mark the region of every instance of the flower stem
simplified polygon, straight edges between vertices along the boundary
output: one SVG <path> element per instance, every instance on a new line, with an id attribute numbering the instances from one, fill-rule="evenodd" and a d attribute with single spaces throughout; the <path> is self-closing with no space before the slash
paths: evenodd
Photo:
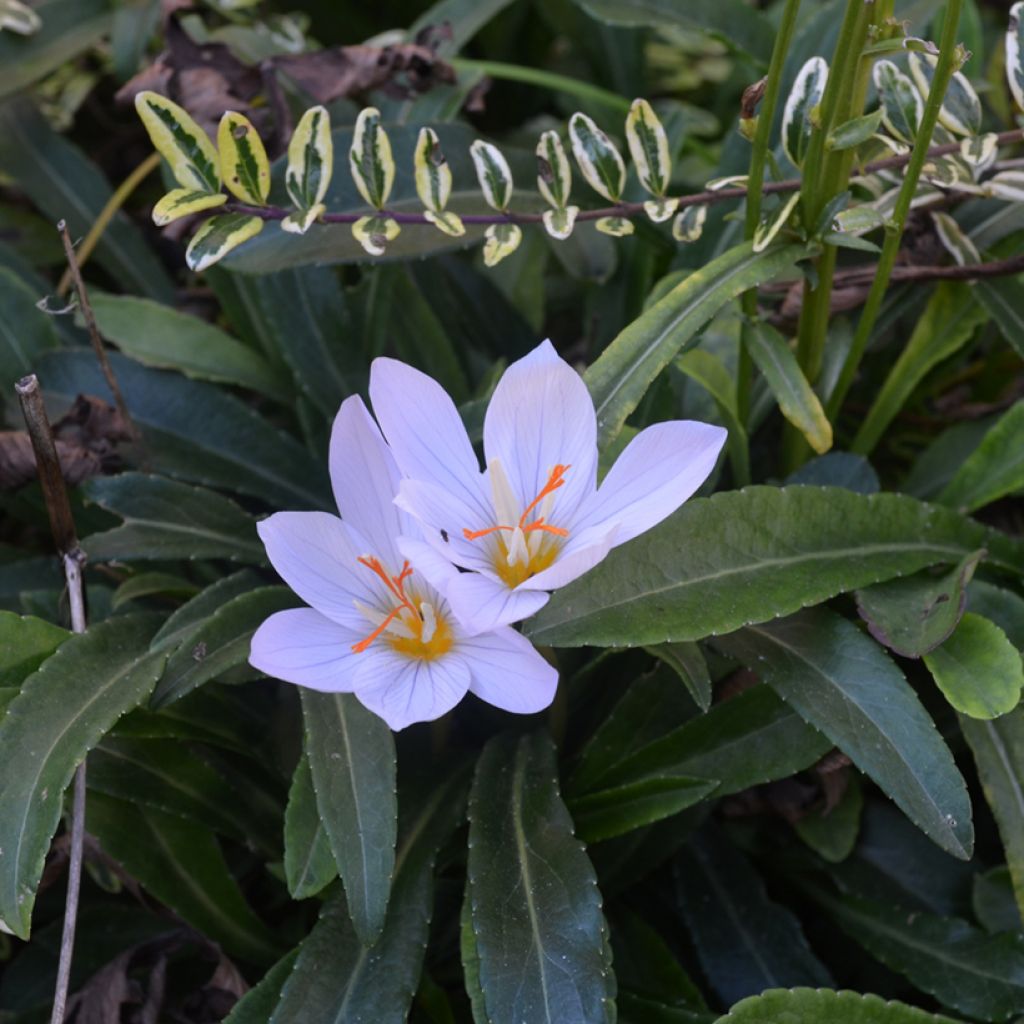
<path id="1" fill-rule="evenodd" d="M 948 85 L 959 62 L 959 49 L 956 43 L 962 0 L 950 0 L 946 8 L 938 61 L 902 185 L 896 201 L 891 225 L 887 230 L 878 266 L 848 354 L 826 409 L 829 417 L 834 419 L 854 379 L 882 305 L 899 249 L 904 228 Z M 877 440 L 874 420 L 875 410 L 873 405 L 854 440 L 850 450 L 863 454 L 870 452 Z"/>

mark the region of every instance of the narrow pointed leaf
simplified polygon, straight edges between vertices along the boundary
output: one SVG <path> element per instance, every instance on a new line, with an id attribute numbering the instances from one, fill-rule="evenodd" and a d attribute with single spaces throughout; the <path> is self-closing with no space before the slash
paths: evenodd
<path id="1" fill-rule="evenodd" d="M 818 109 L 821 103 L 827 82 L 829 71 L 827 62 L 822 57 L 812 57 L 803 66 L 798 73 L 786 102 L 783 113 L 782 134 L 783 147 L 791 162 L 798 167 L 802 166 L 811 134 L 818 120 Z"/>
<path id="2" fill-rule="evenodd" d="M 300 900 L 316 895 L 337 877 L 337 868 L 325 827 L 318 811 L 308 759 L 303 755 L 296 766 L 289 794 L 284 823 L 284 868 L 289 892 L 293 899 Z"/>
<path id="3" fill-rule="evenodd" d="M 952 706 L 968 717 L 980 719 L 993 719 L 1012 711 L 1019 703 L 1024 680 L 1021 655 L 998 626 L 983 616 L 970 612 L 965 614 L 952 634 L 942 645 L 924 655 L 924 660 L 937 684 Z"/>
<path id="4" fill-rule="evenodd" d="M 959 467 L 956 473 L 939 496 L 941 503 L 969 512 L 973 511 L 1010 494 L 1024 490 L 1024 401 L 1018 401 L 991 427 L 978 447 Z"/>
<path id="5" fill-rule="evenodd" d="M 749 627 L 716 640 L 716 645 L 758 672 L 773 689 L 867 773 L 928 836 L 954 856 L 969 859 L 973 845 L 971 807 L 965 783 L 946 744 L 898 667 L 882 650 L 846 619 L 823 609 L 811 609 L 790 617 Z"/>
<path id="6" fill-rule="evenodd" d="M 322 202 L 329 186 L 333 172 L 333 142 L 331 134 L 329 113 L 323 106 L 315 106 L 305 112 L 296 127 L 288 145 L 288 160 L 285 172 L 285 183 L 289 196 L 299 210 L 309 211 L 318 207 Z"/>
<path id="7" fill-rule="evenodd" d="M 477 140 L 469 147 L 480 187 L 489 206 L 500 212 L 506 210 L 513 194 L 513 182 L 510 168 L 505 157 L 497 147 L 482 140 Z"/>
<path id="8" fill-rule="evenodd" d="M 900 1002 L 886 1001 L 875 995 L 864 995 L 851 991 L 836 991 L 825 989 L 796 988 L 789 990 L 773 990 L 742 1000 L 715 1024 L 773 1024 L 785 1020 L 787 1024 L 891 1024 L 957 1024 L 953 1020 Z"/>
<path id="9" fill-rule="evenodd" d="M 149 615 L 113 618 L 91 627 L 87 633 L 71 637 L 26 680 L 0 723 L 0 748 L 8 765 L 17 765 L 17 771 L 5 771 L 0 779 L 0 920 L 23 939 L 29 936 L 32 911 L 45 856 L 61 816 L 64 792 L 78 763 L 123 714 L 138 705 L 151 692 L 165 655 L 148 653 L 148 641 L 156 622 Z"/>
<path id="10" fill-rule="evenodd" d="M 280 999 L 283 986 L 291 974 L 301 947 L 300 945 L 286 954 L 250 989 L 241 997 L 224 1019 L 223 1024 L 267 1024 Z"/>
<path id="11" fill-rule="evenodd" d="M 582 1024 L 610 1024 L 614 1019 L 614 976 L 611 971 L 606 928 L 593 869 L 581 843 L 572 836 L 572 822 L 557 790 L 555 754 L 549 738 L 542 733 L 519 737 L 505 735 L 490 741 L 479 759 L 470 802 L 470 830 L 467 891 L 480 988 L 487 1020 L 496 1024 L 524 1021 L 573 1021 Z"/>
<path id="12" fill-rule="evenodd" d="M 255 236 L 263 229 L 264 221 L 258 217 L 240 213 L 232 213 L 212 217 L 201 226 L 193 237 L 186 251 L 186 261 L 190 269 L 198 273 L 217 263 L 233 249 Z"/>
<path id="13" fill-rule="evenodd" d="M 842 593 L 944 562 L 955 562 L 984 546 L 992 564 L 1017 573 L 1024 564 L 1024 545 L 947 510 L 898 494 L 860 495 L 842 488 L 793 486 L 784 488 L 753 487 L 690 501 L 665 522 L 616 550 L 586 576 L 558 591 L 524 629 L 535 642 L 560 646 L 631 646 L 700 639 L 787 614 Z"/>
<path id="14" fill-rule="evenodd" d="M 397 813 L 395 782 L 396 762 L 394 739 L 386 724 L 349 694 L 301 691 L 306 733 L 306 748 L 319 810 L 345 888 L 348 910 L 357 935 L 366 946 L 374 942 L 384 927 L 395 864 Z"/>
<path id="15" fill-rule="evenodd" d="M 228 196 L 222 192 L 210 192 L 185 187 L 173 190 L 162 197 L 153 207 L 152 220 L 159 226 L 164 226 L 180 218 L 220 206 L 227 202 Z"/>
<path id="16" fill-rule="evenodd" d="M 372 107 L 362 109 L 357 119 L 349 152 L 349 160 L 351 173 L 358 190 L 367 204 L 380 210 L 386 203 L 392 188 L 396 170 L 389 139 L 382 125 L 380 111 Z"/>
<path id="17" fill-rule="evenodd" d="M 0 687 L 18 687 L 25 678 L 38 669 L 39 665 L 54 652 L 69 635 L 66 630 L 45 620 L 31 616 L 21 616 L 8 611 L 0 611 Z"/>
<path id="18" fill-rule="evenodd" d="M 600 129 L 590 117 L 581 113 L 574 113 L 569 122 L 569 134 L 573 152 L 585 180 L 600 195 L 612 202 L 618 202 L 625 184 L 625 167 L 622 157 L 605 132 Z"/>
<path id="19" fill-rule="evenodd" d="M 155 148 L 168 163 L 175 180 L 184 188 L 209 193 L 218 193 L 221 187 L 220 166 L 216 149 L 206 133 L 182 107 L 165 97 L 151 91 L 142 91 L 135 97 L 135 106 Z"/>
<path id="20" fill-rule="evenodd" d="M 748 242 L 731 249 L 688 277 L 623 330 L 583 375 L 594 399 L 598 420 L 598 439 L 602 447 L 612 441 L 658 375 L 697 335 L 698 331 L 728 302 L 743 292 L 788 270 L 804 253 L 802 246 L 784 246 L 755 254 Z"/>
<path id="21" fill-rule="evenodd" d="M 648 101 L 641 99 L 633 100 L 626 122 L 626 136 L 629 150 L 641 184 L 646 190 L 656 196 L 663 196 L 669 185 L 672 170 L 667 133 Z"/>
<path id="22" fill-rule="evenodd" d="M 712 684 L 706 660 L 698 644 L 691 642 L 682 642 L 648 646 L 646 650 L 673 669 L 679 677 L 700 709 L 705 712 L 711 707 Z"/>

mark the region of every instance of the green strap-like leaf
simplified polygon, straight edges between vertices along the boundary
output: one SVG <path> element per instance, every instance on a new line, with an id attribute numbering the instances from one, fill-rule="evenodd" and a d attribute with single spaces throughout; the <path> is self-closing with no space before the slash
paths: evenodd
<path id="1" fill-rule="evenodd" d="M 580 842 L 572 835 L 572 822 L 557 790 L 555 753 L 547 735 L 536 733 L 521 737 L 505 735 L 490 741 L 479 759 L 471 797 L 467 892 L 477 974 L 487 1020 L 499 1024 L 572 1021 L 581 1024 L 610 1024 L 614 1019 L 614 976 L 610 969 L 607 931 L 593 869 Z"/>
<path id="2" fill-rule="evenodd" d="M 802 246 L 786 246 L 755 254 L 750 243 L 744 243 L 729 250 L 701 269 L 693 273 L 623 330 L 584 374 L 597 411 L 599 444 L 602 448 L 612 441 L 658 375 L 696 336 L 698 331 L 728 302 L 743 292 L 789 269 L 804 253 Z"/>
<path id="3" fill-rule="evenodd" d="M 270 188 L 270 171 L 268 159 L 262 141 L 253 125 L 245 116 L 233 111 L 226 111 L 219 122 L 217 139 L 221 172 L 225 185 L 230 192 L 246 203 L 259 206 L 265 204 Z"/>
<path id="4" fill-rule="evenodd" d="M 301 693 L 306 733 L 306 748 L 319 810 L 345 887 L 348 909 L 355 931 L 365 945 L 375 941 L 384 927 L 395 864 L 397 813 L 395 786 L 396 759 L 393 735 L 382 720 L 362 706 L 352 694 L 315 692 L 303 689 Z"/>
<path id="5" fill-rule="evenodd" d="M 874 65 L 873 78 L 881 106 L 884 124 L 895 137 L 903 142 L 913 144 L 924 109 L 924 102 L 911 79 L 890 61 L 882 60 Z"/>
<path id="6" fill-rule="evenodd" d="M 1013 97 L 1019 110 L 1024 111 L 1024 2 L 1017 2 L 1010 8 L 1008 26 L 1005 41 L 1005 62 L 1008 81 Z"/>
<path id="7" fill-rule="evenodd" d="M 0 723 L 0 744 L 7 769 L 0 776 L 0 918 L 17 936 L 28 938 L 35 896 L 47 850 L 60 818 L 64 792 L 78 763 L 125 712 L 138 705 L 151 692 L 165 655 L 148 653 L 148 641 L 156 622 L 149 616 L 115 617 L 90 628 L 87 633 L 71 637 L 26 680 Z"/>
<path id="8" fill-rule="evenodd" d="M 635 99 L 631 105 L 625 127 L 628 147 L 641 184 L 646 190 L 656 196 L 663 196 L 670 182 L 672 168 L 667 134 L 649 102 L 643 99 Z"/>
<path id="9" fill-rule="evenodd" d="M 328 110 L 321 106 L 315 106 L 305 112 L 296 127 L 288 146 L 288 160 L 285 172 L 285 184 L 290 197 L 300 211 L 308 211 L 320 205 L 329 187 L 333 171 L 333 144 Z"/>
<path id="10" fill-rule="evenodd" d="M 717 639 L 714 643 L 762 676 L 790 705 L 828 737 L 883 789 L 926 834 L 954 856 L 969 859 L 973 845 L 971 807 L 966 785 L 937 729 L 895 663 L 871 640 L 846 619 L 823 609 L 811 609 L 790 617 L 750 627 Z"/>
<path id="11" fill-rule="evenodd" d="M 367 204 L 379 210 L 386 204 L 392 188 L 396 170 L 390 142 L 381 122 L 381 115 L 378 109 L 369 107 L 361 110 L 356 122 L 349 154 L 349 159 L 351 174 L 359 192 Z"/>
<path id="12" fill-rule="evenodd" d="M 45 620 L 31 616 L 21 616 L 9 611 L 0 611 L 0 687 L 18 687 L 26 677 L 37 669 L 43 660 L 50 656 L 69 635 L 67 631 Z"/>
<path id="13" fill-rule="evenodd" d="M 615 550 L 586 576 L 560 590 L 525 627 L 534 642 L 559 646 L 628 646 L 697 639 L 728 632 L 754 622 L 764 622 L 845 592 L 939 563 L 953 563 L 984 546 L 989 552 L 989 562 L 1015 574 L 1024 570 L 1024 544 L 942 508 L 899 494 L 860 495 L 841 488 L 795 486 L 782 488 L 752 487 L 691 501 L 658 527 Z"/>
<path id="14" fill-rule="evenodd" d="M 303 755 L 296 766 L 289 794 L 284 823 L 284 868 L 289 892 L 295 900 L 306 899 L 322 891 L 337 875 L 337 868 L 325 827 L 318 810 L 308 759 Z"/>
<path id="15" fill-rule="evenodd" d="M 794 165 L 798 167 L 802 166 L 811 134 L 817 123 L 819 107 L 823 97 L 829 73 L 828 63 L 822 57 L 811 57 L 801 68 L 794 82 L 784 108 L 782 127 L 782 140 L 784 151 Z"/>
<path id="16" fill-rule="evenodd" d="M 244 994 L 224 1019 L 223 1024 L 267 1024 L 280 999 L 283 986 L 291 974 L 300 950 L 301 946 L 292 950 L 283 957 L 264 975 L 262 979 Z"/>
<path id="17" fill-rule="evenodd" d="M 989 429 L 981 443 L 961 465 L 940 495 L 939 500 L 944 504 L 971 512 L 1007 495 L 1024 490 L 1024 401 L 1018 401 Z"/>
<path id="18" fill-rule="evenodd" d="M 876 995 L 863 995 L 850 991 L 814 990 L 807 987 L 788 990 L 773 990 L 744 1000 L 732 1008 L 729 1013 L 719 1019 L 715 1024 L 779 1024 L 782 1020 L 788 1024 L 957 1024 L 953 1020 L 895 1001 L 886 1001 Z"/>
<path id="19" fill-rule="evenodd" d="M 193 237 L 186 251 L 186 262 L 191 269 L 198 273 L 215 264 L 232 250 L 259 233 L 263 228 L 264 223 L 261 218 L 241 213 L 232 213 L 212 217 L 201 226 Z"/>
<path id="20" fill-rule="evenodd" d="M 586 115 L 578 112 L 572 115 L 569 124 L 569 134 L 574 156 L 587 183 L 603 197 L 613 202 L 619 202 L 625 183 L 625 167 L 622 157 L 608 136 Z"/>
<path id="21" fill-rule="evenodd" d="M 184 188 L 210 193 L 217 193 L 221 187 L 221 174 L 217 151 L 207 134 L 182 107 L 165 97 L 150 91 L 142 91 L 135 97 L 135 106 L 155 148 L 167 160 L 176 181 Z"/>
<path id="22" fill-rule="evenodd" d="M 470 147 L 470 152 L 476 172 L 480 187 L 489 206 L 500 212 L 506 211 L 513 193 L 513 180 L 507 160 L 498 148 L 491 144 L 478 139 Z"/>
<path id="23" fill-rule="evenodd" d="M 766 323 L 758 323 L 749 334 L 747 342 L 748 351 L 776 399 L 782 415 L 800 431 L 814 450 L 821 455 L 832 447 L 833 438 L 832 429 L 819 400 L 803 373 L 794 353 L 779 332 Z"/>

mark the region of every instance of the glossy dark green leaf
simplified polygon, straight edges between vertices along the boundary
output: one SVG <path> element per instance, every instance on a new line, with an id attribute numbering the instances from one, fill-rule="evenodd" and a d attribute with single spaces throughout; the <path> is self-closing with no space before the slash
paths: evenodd
<path id="1" fill-rule="evenodd" d="M 290 397 L 287 383 L 276 376 L 262 357 L 211 323 L 158 302 L 136 297 L 94 292 L 90 299 L 101 335 L 128 356 L 147 366 L 177 370 L 189 377 L 235 385 L 256 391 L 283 403 Z"/>
<path id="2" fill-rule="evenodd" d="M 263 583 L 258 573 L 250 569 L 244 569 L 219 579 L 181 606 L 166 619 L 154 636 L 152 642 L 152 649 L 172 649 L 181 643 L 214 612 L 233 598 L 259 587 Z"/>
<path id="3" fill-rule="evenodd" d="M 257 964 L 272 963 L 282 951 L 273 933 L 251 910 L 229 870 L 216 839 L 206 828 L 172 815 L 94 792 L 90 795 L 87 811 L 87 830 L 96 837 L 105 853 L 113 858 L 148 891 L 203 934 L 224 946 L 230 954 Z"/>
<path id="4" fill-rule="evenodd" d="M 55 348 L 61 343 L 51 316 L 39 310 L 35 304 L 43 298 L 43 293 L 36 293 L 17 275 L 10 269 L 0 266 L 0 376 L 0 384 L 5 388 L 5 395 L 11 392 L 16 381 L 35 370 L 39 355 L 48 349 Z"/>
<path id="5" fill-rule="evenodd" d="M 1013 892 L 1020 910 L 1024 915 L 1024 709 L 1019 707 L 1008 714 L 994 720 L 981 720 L 960 716 L 961 727 L 972 752 L 986 800 L 995 817 L 1013 884 Z"/>
<path id="6" fill-rule="evenodd" d="M 698 271 L 694 272 L 628 325 L 583 374 L 594 400 L 598 421 L 598 440 L 601 447 L 612 441 L 658 375 L 696 336 L 699 330 L 727 303 L 743 292 L 790 269 L 805 252 L 801 246 L 782 246 L 755 253 L 747 242 L 730 249 Z"/>
<path id="7" fill-rule="evenodd" d="M 337 868 L 325 827 L 318 810 L 308 759 L 303 755 L 296 766 L 289 794 L 284 824 L 284 868 L 289 891 L 294 899 L 303 899 L 316 895 L 337 877 Z"/>
<path id="8" fill-rule="evenodd" d="M 858 495 L 843 488 L 787 487 L 752 487 L 691 501 L 653 530 L 614 550 L 599 566 L 558 592 L 524 629 L 536 643 L 560 646 L 630 646 L 699 639 L 792 612 L 842 593 L 942 562 L 954 562 L 984 546 L 989 552 L 989 563 L 1019 574 L 1024 566 L 1024 545 L 948 511 L 898 494 Z"/>
<path id="9" fill-rule="evenodd" d="M 211 490 L 192 486 L 164 477 L 139 473 L 123 473 L 116 476 L 93 478 L 84 487 L 89 499 L 124 519 L 124 523 L 112 530 L 90 536 L 83 544 L 93 560 L 154 560 L 216 558 L 260 564 L 267 560 L 257 533 L 255 520 L 232 501 Z"/>
<path id="10" fill-rule="evenodd" d="M 1024 490 L 1024 445 L 1020 442 L 1024 434 L 1024 401 L 1018 401 L 989 430 L 980 444 L 959 468 L 939 497 L 942 503 L 969 512 L 982 507 L 1007 495 Z"/>
<path id="11" fill-rule="evenodd" d="M 461 771 L 403 812 L 402 840 L 395 863 L 395 883 L 383 930 L 373 944 L 365 947 L 354 929 L 344 894 L 340 891 L 324 905 L 320 919 L 303 944 L 292 973 L 282 989 L 280 1001 L 268 1024 L 317 1024 L 364 1021 L 376 1024 L 403 1024 L 408 1020 L 411 1002 L 418 986 L 429 929 L 433 899 L 433 866 L 439 849 L 464 817 L 466 774 Z"/>
<path id="12" fill-rule="evenodd" d="M 675 774 L 718 780 L 717 797 L 792 775 L 812 765 L 832 747 L 831 741 L 806 722 L 767 686 L 757 686 L 713 708 L 705 715 L 679 727 L 621 760 L 601 781 L 604 786 L 622 784 L 660 774 Z"/>
<path id="13" fill-rule="evenodd" d="M 712 686 L 707 664 L 699 646 L 693 642 L 680 642 L 655 645 L 646 648 L 649 652 L 675 670 L 695 701 L 702 711 L 707 711 L 711 704 Z"/>
<path id="14" fill-rule="evenodd" d="M 1011 874 L 1007 866 L 999 866 L 974 876 L 972 892 L 972 907 L 975 916 L 985 930 L 991 932 L 1020 932 L 1024 926 L 1019 908 L 1015 898 Z"/>
<path id="15" fill-rule="evenodd" d="M 549 738 L 540 732 L 521 737 L 502 735 L 491 741 L 480 756 L 471 795 L 467 892 L 485 1020 L 497 1024 L 542 1020 L 608 1024 L 614 1020 L 614 984 L 606 929 L 594 872 L 581 843 L 572 836 L 572 822 L 557 790 L 555 753 Z"/>
<path id="16" fill-rule="evenodd" d="M 63 794 L 78 763 L 123 714 L 145 699 L 157 679 L 164 655 L 146 652 L 155 622 L 147 615 L 111 619 L 91 627 L 87 633 L 70 638 L 25 681 L 0 724 L 0 748 L 8 765 L 17 764 L 17 771 L 5 771 L 0 779 L 0 917 L 17 935 L 28 938 L 36 890 L 48 847 L 60 819 Z"/>
<path id="17" fill-rule="evenodd" d="M 851 991 L 835 991 L 824 989 L 797 988 L 790 990 L 775 990 L 745 999 L 732 1008 L 728 1014 L 719 1018 L 716 1024 L 779 1024 L 784 1021 L 788 1024 L 956 1024 L 952 1020 L 897 1001 L 886 1001 L 875 995 L 864 995 Z"/>
<path id="18" fill-rule="evenodd" d="M 183 637 L 180 646 L 170 655 L 165 669 L 154 691 L 150 704 L 154 708 L 161 708 L 179 699 L 223 672 L 247 663 L 252 635 L 262 622 L 275 612 L 299 606 L 299 601 L 288 588 L 281 586 L 267 586 L 243 593 L 222 605 Z"/>
<path id="19" fill-rule="evenodd" d="M 936 683 L 952 706 L 968 717 L 980 719 L 993 719 L 1012 711 L 1019 703 L 1024 681 L 1024 666 L 1019 652 L 995 623 L 975 613 L 966 613 L 947 640 L 923 657 Z"/>
<path id="20" fill-rule="evenodd" d="M 794 822 L 794 829 L 803 841 L 820 856 L 831 863 L 837 863 L 846 859 L 855 847 L 860 828 L 863 799 L 862 788 L 856 775 L 850 774 L 845 791 L 837 804 L 830 809 L 819 809 Z"/>
<path id="21" fill-rule="evenodd" d="M 899 490 L 924 500 L 935 501 L 961 466 L 981 442 L 994 419 L 990 417 L 979 421 L 959 423 L 943 431 L 918 457 Z"/>
<path id="22" fill-rule="evenodd" d="M 292 972 L 301 948 L 297 947 L 284 956 L 238 1001 L 224 1020 L 223 1024 L 267 1024 L 280 1000 L 282 989 Z"/>
<path id="23" fill-rule="evenodd" d="M 794 913 L 769 898 L 760 879 L 749 862 L 716 827 L 706 826 L 675 858 L 675 879 L 679 908 L 685 921 L 703 971 L 713 989 L 727 1004 L 770 988 L 803 984 L 821 986 L 833 984 L 828 971 L 811 950 Z"/>
<path id="24" fill-rule="evenodd" d="M 968 859 L 974 846 L 971 807 L 966 787 L 949 750 L 896 663 L 849 621 L 824 609 L 814 609 L 783 619 L 746 628 L 716 641 L 727 653 L 753 668 L 793 707 L 834 742 L 859 768 L 870 776 L 928 836 L 953 855 Z"/>
<path id="25" fill-rule="evenodd" d="M 188 599 L 196 595 L 200 588 L 176 574 L 158 571 L 146 572 L 136 572 L 119 585 L 112 598 L 112 609 L 117 610 L 130 602 L 156 597 L 171 599 Z"/>
<path id="26" fill-rule="evenodd" d="M 295 440 L 279 431 L 249 406 L 211 384 L 189 380 L 175 373 L 147 368 L 114 352 L 109 358 L 135 422 L 142 427 L 150 466 L 155 470 L 196 483 L 239 491 L 279 508 L 333 508 L 326 469 Z M 92 352 L 87 350 L 59 350 L 41 358 L 38 371 L 45 393 L 56 402 L 70 405 L 78 393 L 85 393 L 112 400 Z"/>
<path id="27" fill-rule="evenodd" d="M 790 485 L 798 484 L 841 487 L 864 495 L 876 493 L 881 489 L 877 473 L 865 457 L 846 452 L 833 451 L 811 459 L 786 479 L 785 484 Z"/>
<path id="28" fill-rule="evenodd" d="M 1004 339 L 1024 357 L 1024 286 L 1017 276 L 982 280 L 976 282 L 976 296 L 998 326 Z"/>
<path id="29" fill-rule="evenodd" d="M 69 635 L 67 631 L 45 620 L 29 616 L 21 616 L 5 611 L 0 611 L 0 687 L 18 687 L 24 678 L 36 670 L 43 661 L 50 656 Z"/>
<path id="30" fill-rule="evenodd" d="M 817 890 L 815 897 L 849 935 L 894 971 L 905 974 L 918 988 L 935 996 L 946 1008 L 987 1021 L 1003 1021 L 1024 1010 L 1024 933 L 986 934 L 962 920 L 918 911 L 909 913 L 902 907 L 852 896 L 835 897 Z"/>
<path id="31" fill-rule="evenodd" d="M 966 606 L 966 587 L 985 552 L 979 551 L 966 556 L 955 566 L 941 573 L 930 570 L 924 570 L 906 577 L 874 585 L 857 592 L 857 609 L 875 639 L 904 657 L 918 658 L 942 643 L 952 634 Z"/>
<path id="32" fill-rule="evenodd" d="M 98 168 L 81 150 L 55 131 L 27 97 L 15 97 L 0 105 L 0 133 L 6 142 L 0 149 L 0 170 L 11 176 L 52 223 L 65 219 L 72 239 L 81 238 L 88 232 L 112 194 L 110 186 Z M 122 211 L 116 214 L 97 244 L 94 259 L 126 288 L 165 302 L 174 301 L 173 283 L 143 235 Z M 75 1 L 58 5 L 68 19 L 79 4 Z M 0 40 L 0 54 L 6 47 L 8 34 L 4 33 Z M 92 7 L 96 0 L 85 0 Z M 8 80 L 5 74 L 3 92 Z"/>
<path id="33" fill-rule="evenodd" d="M 1015 592 L 982 580 L 974 579 L 968 589 L 968 607 L 970 611 L 984 616 L 997 624 L 1018 649 L 1024 652 L 1024 598 Z"/>
<path id="34" fill-rule="evenodd" d="M 396 757 L 393 735 L 387 725 L 350 694 L 320 693 L 304 689 L 301 693 L 306 735 L 306 747 L 318 809 L 345 888 L 348 910 L 356 933 L 364 944 L 372 944 L 384 927 L 395 864 L 395 848 L 397 824 L 396 783 Z"/>

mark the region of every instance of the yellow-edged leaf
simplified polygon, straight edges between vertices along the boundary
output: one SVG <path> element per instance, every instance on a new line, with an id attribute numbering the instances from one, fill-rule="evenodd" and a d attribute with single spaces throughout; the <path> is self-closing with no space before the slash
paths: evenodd
<path id="1" fill-rule="evenodd" d="M 391 192 L 396 170 L 389 138 L 382 126 L 380 110 L 372 107 L 363 109 L 358 116 L 349 153 L 350 170 L 358 190 L 365 201 L 378 210 L 383 208 Z"/>
<path id="2" fill-rule="evenodd" d="M 603 197 L 613 202 L 618 202 L 625 184 L 626 173 L 623 159 L 609 137 L 586 115 L 578 112 L 572 115 L 569 124 L 569 133 L 574 156 L 587 183 Z"/>
<path id="3" fill-rule="evenodd" d="M 425 219 L 444 233 L 452 237 L 460 237 L 464 235 L 466 230 L 464 223 L 458 215 L 449 211 L 439 211 L 425 210 L 424 215 Z"/>
<path id="4" fill-rule="evenodd" d="M 672 226 L 672 233 L 677 242 L 690 243 L 698 240 L 701 236 L 708 211 L 708 207 L 705 203 L 688 207 L 678 214 Z"/>
<path id="5" fill-rule="evenodd" d="M 644 99 L 635 99 L 631 105 L 625 126 L 627 143 L 641 184 L 647 191 L 658 197 L 662 197 L 668 187 L 671 175 L 671 161 L 667 134 L 649 102 Z M 664 220 L 671 216 L 675 207 L 663 216 L 651 218 L 655 220 Z"/>
<path id="6" fill-rule="evenodd" d="M 485 235 L 485 243 L 483 253 L 485 266 L 492 267 L 517 249 L 522 239 L 522 233 L 519 225 L 503 223 L 488 226 Z"/>
<path id="7" fill-rule="evenodd" d="M 321 204 L 331 180 L 333 169 L 333 148 L 329 112 L 322 106 L 315 106 L 305 112 L 296 127 L 288 145 L 288 161 L 285 176 L 286 188 L 293 202 L 300 211 L 307 212 Z M 306 227 L 311 222 L 306 219 Z"/>
<path id="8" fill-rule="evenodd" d="M 324 203 L 318 203 L 310 208 L 298 210 L 284 218 L 281 222 L 282 230 L 289 233 L 302 235 L 306 233 L 315 221 L 326 211 Z"/>
<path id="9" fill-rule="evenodd" d="M 557 240 L 566 240 L 571 234 L 580 209 L 576 206 L 570 206 L 546 210 L 542 215 L 543 224 L 548 233 Z"/>
<path id="10" fill-rule="evenodd" d="M 535 150 L 538 168 L 537 181 L 538 189 L 545 200 L 558 210 L 566 207 L 570 196 L 572 179 L 571 165 L 557 131 L 550 130 L 542 133 Z"/>
<path id="11" fill-rule="evenodd" d="M 270 189 L 270 166 L 263 143 L 251 122 L 242 114 L 228 110 L 222 117 L 218 129 L 218 144 L 221 172 L 225 185 L 231 193 L 246 203 L 258 206 L 265 204 Z"/>
<path id="12" fill-rule="evenodd" d="M 632 221 L 627 218 L 616 216 L 604 217 L 596 221 L 595 226 L 598 231 L 614 237 L 623 237 L 633 234 L 635 229 Z"/>
<path id="13" fill-rule="evenodd" d="M 262 230 L 264 222 L 261 218 L 243 213 L 232 213 L 212 217 L 203 224 L 193 237 L 186 252 L 186 263 L 194 272 L 200 272 L 219 261 L 232 250 L 257 234 Z"/>
<path id="14" fill-rule="evenodd" d="M 221 189 L 221 177 L 217 152 L 208 135 L 182 107 L 170 100 L 152 91 L 142 91 L 135 97 L 135 106 L 155 148 L 168 163 L 175 179 L 183 188 L 214 193 Z"/>
<path id="15" fill-rule="evenodd" d="M 664 197 L 645 201 L 643 205 L 645 212 L 651 221 L 659 223 L 669 219 L 675 212 L 678 207 L 678 198 L 665 198 Z"/>
<path id="16" fill-rule="evenodd" d="M 164 195 L 154 206 L 151 219 L 160 227 L 185 216 L 223 205 L 229 197 L 222 192 L 211 192 L 179 187 Z"/>
<path id="17" fill-rule="evenodd" d="M 361 218 L 352 225 L 352 234 L 366 252 L 373 256 L 381 256 L 385 253 L 387 243 L 397 237 L 401 230 L 399 225 L 394 219 L 376 215 Z"/>
<path id="18" fill-rule="evenodd" d="M 478 180 L 486 201 L 493 209 L 502 212 L 506 210 L 513 194 L 513 182 L 511 172 L 506 159 L 499 149 L 493 145 L 482 140 L 476 140 L 471 145 L 470 152 L 476 171 Z"/>
<path id="19" fill-rule="evenodd" d="M 420 130 L 414 153 L 414 176 L 417 193 L 426 210 L 435 214 L 441 213 L 447 204 L 452 189 L 452 173 L 443 152 L 436 132 L 429 128 L 425 127 Z M 462 235 L 464 228 L 456 233 Z M 453 233 L 442 227 L 448 233 Z"/>

